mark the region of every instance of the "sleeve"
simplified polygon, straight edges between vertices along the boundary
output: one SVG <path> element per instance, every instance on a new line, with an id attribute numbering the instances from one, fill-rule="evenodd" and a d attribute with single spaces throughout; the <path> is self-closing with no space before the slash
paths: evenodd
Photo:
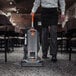
<path id="1" fill-rule="evenodd" d="M 33 5 L 32 12 L 35 13 L 40 5 L 40 0 L 35 0 Z"/>
<path id="2" fill-rule="evenodd" d="M 61 14 L 64 15 L 65 13 L 65 0 L 59 0 L 60 10 L 61 8 Z"/>

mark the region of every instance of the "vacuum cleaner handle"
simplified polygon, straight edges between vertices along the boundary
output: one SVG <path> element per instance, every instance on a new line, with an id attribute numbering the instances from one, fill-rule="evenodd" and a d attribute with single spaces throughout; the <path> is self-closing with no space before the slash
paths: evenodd
<path id="1" fill-rule="evenodd" d="M 36 15 L 32 14 L 32 28 L 34 28 L 34 16 Z"/>

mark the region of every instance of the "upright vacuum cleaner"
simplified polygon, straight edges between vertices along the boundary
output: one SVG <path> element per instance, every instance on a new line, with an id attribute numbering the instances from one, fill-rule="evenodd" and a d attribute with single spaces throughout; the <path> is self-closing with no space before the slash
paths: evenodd
<path id="1" fill-rule="evenodd" d="M 24 54 L 24 58 L 21 62 L 21 66 L 42 66 L 42 62 L 40 57 L 38 57 L 38 53 L 40 45 L 39 47 L 39 37 L 38 32 L 34 27 L 34 16 L 32 16 L 32 26 L 29 30 L 28 29 L 26 34 L 25 32 L 25 39 L 24 48 L 25 48 L 24 52 L 25 50 Z"/>

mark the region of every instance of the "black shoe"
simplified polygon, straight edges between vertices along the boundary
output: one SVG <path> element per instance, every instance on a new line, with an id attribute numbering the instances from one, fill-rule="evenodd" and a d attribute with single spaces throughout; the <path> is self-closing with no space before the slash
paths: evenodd
<path id="1" fill-rule="evenodd" d="M 48 59 L 50 58 L 46 56 L 42 56 L 43 59 Z"/>
<path id="2" fill-rule="evenodd" d="M 51 60 L 52 62 L 56 62 L 57 60 L 57 59 L 56 55 L 52 55 L 52 59 Z"/>

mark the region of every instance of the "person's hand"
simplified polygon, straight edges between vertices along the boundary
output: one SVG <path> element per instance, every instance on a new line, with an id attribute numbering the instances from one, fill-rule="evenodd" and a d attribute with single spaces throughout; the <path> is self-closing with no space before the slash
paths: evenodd
<path id="1" fill-rule="evenodd" d="M 33 18 L 35 15 L 36 14 L 32 12 L 31 14 Z"/>
<path id="2" fill-rule="evenodd" d="M 61 15 L 61 22 L 64 22 L 65 18 L 65 15 Z"/>

